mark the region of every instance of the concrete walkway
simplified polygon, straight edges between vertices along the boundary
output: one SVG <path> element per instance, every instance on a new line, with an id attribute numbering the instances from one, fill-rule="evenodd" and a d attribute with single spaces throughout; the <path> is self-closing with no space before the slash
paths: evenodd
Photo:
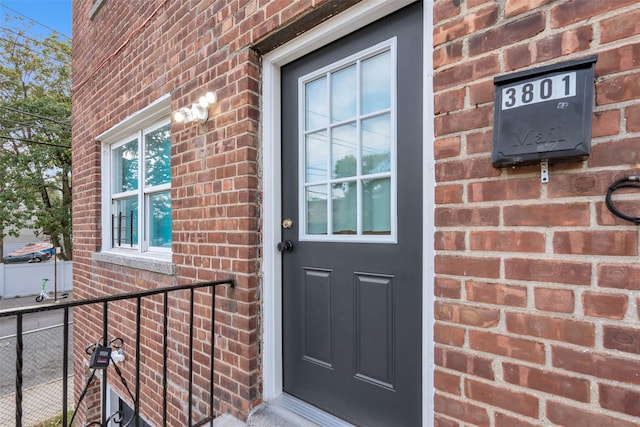
<path id="1" fill-rule="evenodd" d="M 43 384 L 38 385 L 23 391 L 23 407 L 22 416 L 23 426 L 27 427 L 36 425 L 41 422 L 62 414 L 62 379 Z M 11 393 L 4 396 L 0 397 L 0 426 L 8 426 L 15 425 L 16 416 L 15 411 L 16 398 L 15 393 Z M 68 378 L 69 385 L 68 406 L 69 410 L 73 410 L 73 377 Z"/>

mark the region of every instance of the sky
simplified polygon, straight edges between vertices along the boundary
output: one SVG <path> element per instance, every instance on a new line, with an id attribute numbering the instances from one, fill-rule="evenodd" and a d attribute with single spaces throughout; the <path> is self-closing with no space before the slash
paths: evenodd
<path id="1" fill-rule="evenodd" d="M 57 31 L 62 35 L 70 38 L 72 33 L 71 28 L 72 14 L 71 10 L 72 4 L 72 0 L 0 0 L 0 25 L 4 27 L 16 22 L 15 16 L 20 16 L 28 22 L 33 19 L 31 31 L 35 35 L 39 35 L 46 36 L 50 34 L 52 29 Z M 9 21 L 4 20 L 7 16 Z M 18 21 L 18 25 L 22 25 Z"/>

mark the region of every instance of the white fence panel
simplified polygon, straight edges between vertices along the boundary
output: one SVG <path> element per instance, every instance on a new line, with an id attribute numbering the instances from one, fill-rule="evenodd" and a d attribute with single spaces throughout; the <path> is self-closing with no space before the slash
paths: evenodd
<path id="1" fill-rule="evenodd" d="M 40 294 L 42 279 L 47 277 L 49 280 L 46 287 L 52 297 L 56 284 L 58 293 L 72 291 L 72 261 L 50 261 L 38 263 L 0 264 L 0 298 L 7 298 L 35 295 Z M 57 275 L 57 282 L 54 280 Z"/>

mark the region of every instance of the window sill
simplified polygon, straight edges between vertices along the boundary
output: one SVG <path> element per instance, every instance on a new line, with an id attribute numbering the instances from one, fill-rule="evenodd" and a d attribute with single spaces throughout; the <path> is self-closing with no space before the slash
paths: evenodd
<path id="1" fill-rule="evenodd" d="M 176 266 L 171 260 L 170 254 L 155 254 L 146 256 L 141 254 L 132 255 L 115 252 L 96 252 L 92 254 L 92 260 L 95 261 L 123 266 L 138 270 L 143 270 L 172 276 L 176 274 Z"/>

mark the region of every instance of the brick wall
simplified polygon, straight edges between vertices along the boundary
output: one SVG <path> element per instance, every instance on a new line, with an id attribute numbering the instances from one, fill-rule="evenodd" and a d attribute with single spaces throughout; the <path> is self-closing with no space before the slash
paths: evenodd
<path id="1" fill-rule="evenodd" d="M 634 425 L 640 378 L 640 274 L 637 229 L 610 214 L 602 202 L 607 188 L 616 178 L 635 173 L 640 139 L 639 66 L 634 59 L 640 55 L 640 6 L 634 1 L 554 0 L 435 0 L 434 5 L 434 58 L 436 187 L 435 330 L 435 405 L 437 425 L 490 424 L 496 425 Z M 234 290 L 219 289 L 216 338 L 218 410 L 245 418 L 252 406 L 260 402 L 260 178 L 259 173 L 260 57 L 250 46 L 263 53 L 335 12 L 320 11 L 329 0 L 272 1 L 246 0 L 206 0 L 135 2 L 108 0 L 92 21 L 88 17 L 92 1 L 74 1 L 73 173 L 74 177 L 74 294 L 78 298 L 234 276 L 238 284 Z M 220 102 L 210 109 L 211 120 L 203 127 L 172 124 L 173 259 L 176 275 L 165 275 L 91 260 L 101 243 L 100 145 L 95 137 L 169 92 L 172 110 L 190 104 L 206 91 L 215 91 Z M 491 167 L 493 77 L 512 71 L 598 53 L 592 149 L 589 161 L 551 166 L 551 182 L 541 185 L 538 166 L 498 169 Z M 143 410 L 149 419 L 158 416 L 153 380 L 145 390 Z M 80 346 L 96 338 L 89 327 L 76 329 L 76 361 L 87 359 Z M 76 325 L 100 324 L 100 312 L 75 313 Z M 181 425 L 180 399 L 173 398 L 168 425 Z M 632 212 L 638 205 L 631 196 L 619 204 Z M 128 311 L 121 307 L 114 315 L 126 319 Z M 76 372 L 83 378 L 85 366 L 78 362 Z M 150 352 L 150 367 L 157 356 Z"/>
<path id="2" fill-rule="evenodd" d="M 540 425 L 637 425 L 640 376 L 640 276 L 637 227 L 612 215 L 603 204 L 607 188 L 616 178 L 637 173 L 640 142 L 640 83 L 640 4 L 633 0 L 609 1 L 579 0 L 436 0 L 434 7 L 434 57 L 436 189 L 435 330 L 435 418 L 438 426 L 481 425 L 507 426 Z M 539 166 L 495 169 L 491 166 L 493 106 L 493 77 L 517 70 L 593 55 L 597 55 L 591 155 L 588 161 L 550 165 L 550 183 L 541 185 Z M 635 195 L 618 203 L 620 208 L 636 216 L 638 205 Z"/>
<path id="3" fill-rule="evenodd" d="M 73 3 L 73 65 L 74 287 L 75 297 L 82 299 L 121 292 L 234 277 L 237 285 L 233 290 L 218 289 L 217 326 L 215 339 L 217 411 L 245 418 L 251 408 L 261 401 L 259 330 L 260 210 L 259 152 L 260 84 L 259 56 L 250 46 L 259 46 L 265 52 L 350 4 L 352 0 L 331 6 L 327 0 L 275 1 L 241 0 L 137 1 L 107 0 L 91 20 L 89 16 L 93 1 L 84 0 Z M 219 101 L 210 110 L 210 120 L 203 126 L 172 125 L 172 155 L 173 261 L 176 266 L 176 275 L 166 275 L 91 259 L 101 246 L 101 147 L 96 137 L 167 93 L 171 94 L 171 111 L 191 104 L 207 91 L 215 92 Z M 99 333 L 89 325 L 101 325 L 101 314 L 97 309 L 75 313 L 76 323 L 84 326 L 75 330 L 77 378 L 86 378 L 85 354 L 80 347 L 95 341 Z M 159 422 L 160 377 L 151 375 L 142 386 L 142 410 L 147 419 Z M 179 378 L 180 368 L 175 364 L 175 387 L 170 402 L 168 425 L 184 425 L 184 378 Z M 156 366 L 159 356 L 150 342 L 145 366 Z M 143 327 L 143 336 L 150 337 L 157 323 L 148 320 Z M 116 319 L 127 320 L 127 310 L 115 309 L 113 315 Z M 207 364 L 206 349 L 200 349 L 203 353 L 197 363 Z M 120 332 L 126 336 L 134 331 L 132 327 Z M 202 309 L 199 314 L 205 318 L 212 315 Z M 76 397 L 84 384 L 76 383 Z"/>

